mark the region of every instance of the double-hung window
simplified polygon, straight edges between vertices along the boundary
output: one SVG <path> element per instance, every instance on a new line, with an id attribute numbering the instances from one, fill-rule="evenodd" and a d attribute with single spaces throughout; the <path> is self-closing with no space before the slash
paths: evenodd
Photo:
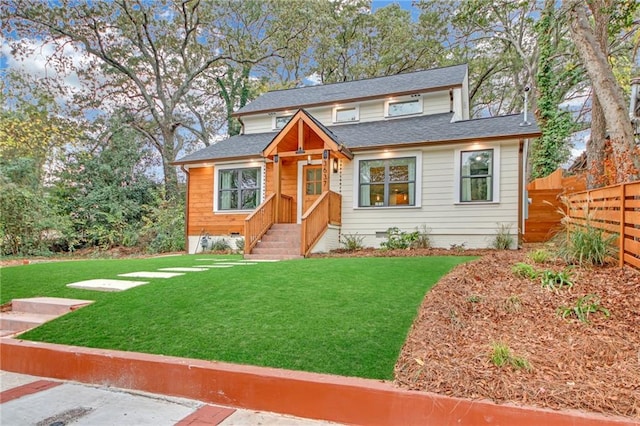
<path id="1" fill-rule="evenodd" d="M 218 173 L 218 210 L 249 210 L 254 209 L 260 204 L 261 178 L 261 170 L 258 166 L 254 168 L 220 169 Z"/>
<path id="2" fill-rule="evenodd" d="M 416 206 L 416 157 L 406 157 L 403 158 L 363 160 L 359 161 L 359 207 Z"/>
<path id="3" fill-rule="evenodd" d="M 461 161 L 460 172 L 460 202 L 485 202 L 494 200 L 493 190 L 494 184 L 494 149 L 487 149 L 486 150 L 468 151 L 462 151 L 460 157 Z"/>

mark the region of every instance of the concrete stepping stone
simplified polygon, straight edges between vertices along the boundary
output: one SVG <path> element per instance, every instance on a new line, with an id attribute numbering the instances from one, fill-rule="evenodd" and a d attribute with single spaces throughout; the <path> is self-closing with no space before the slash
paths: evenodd
<path id="1" fill-rule="evenodd" d="M 251 259 L 250 262 L 253 263 L 269 263 L 278 262 L 281 260 L 277 259 Z M 243 261 L 246 262 L 248 261 Z"/>
<path id="2" fill-rule="evenodd" d="M 88 280 L 67 284 L 67 287 L 73 288 L 103 291 L 122 291 L 142 285 L 148 284 L 148 282 L 107 279 L 94 279 L 92 280 Z"/>
<path id="3" fill-rule="evenodd" d="M 195 259 L 195 261 L 205 261 L 209 262 L 228 261 L 232 259 L 220 258 L 222 259 L 214 259 L 208 258 L 210 259 L 204 258 L 198 258 L 200 259 Z"/>
<path id="4" fill-rule="evenodd" d="M 230 268 L 234 266 L 233 264 L 217 264 L 215 265 L 197 265 L 200 267 L 209 268 L 207 269 L 218 268 Z"/>
<path id="5" fill-rule="evenodd" d="M 222 265 L 239 266 L 246 266 L 255 265 L 258 263 L 248 262 L 220 262 L 222 263 L 218 263 L 218 265 Z"/>
<path id="6" fill-rule="evenodd" d="M 185 275 L 184 273 L 170 272 L 162 272 L 142 271 L 138 271 L 140 272 L 135 272 L 120 274 L 117 276 L 132 278 L 173 278 L 173 277 Z"/>
<path id="7" fill-rule="evenodd" d="M 197 272 L 209 270 L 207 268 L 201 267 L 171 267 L 169 268 L 160 268 L 159 271 L 180 272 Z"/>

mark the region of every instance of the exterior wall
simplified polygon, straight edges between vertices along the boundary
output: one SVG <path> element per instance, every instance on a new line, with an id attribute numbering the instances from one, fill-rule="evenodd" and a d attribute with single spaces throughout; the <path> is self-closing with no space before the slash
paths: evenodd
<path id="1" fill-rule="evenodd" d="M 344 166 L 342 172 L 342 193 L 343 199 L 342 234 L 356 234 L 366 237 L 362 243 L 366 246 L 379 247 L 381 242 L 385 240 L 386 230 L 391 227 L 397 227 L 404 231 L 411 232 L 424 225 L 429 230 L 432 246 L 449 248 L 452 244 L 463 245 L 468 248 L 490 247 L 500 223 L 511 227 L 511 232 L 517 242 L 518 224 L 518 175 L 519 147 L 518 140 L 506 142 L 497 142 L 493 144 L 484 144 L 426 147 L 421 150 L 422 160 L 421 170 L 422 174 L 421 207 L 354 208 L 354 197 L 357 197 L 357 177 L 353 175 L 357 163 L 356 158 Z M 460 203 L 455 200 L 458 189 L 454 168 L 457 161 L 456 150 L 479 149 L 494 148 L 499 154 L 499 202 Z M 406 156 L 408 152 L 399 150 L 388 155 Z"/>
<path id="2" fill-rule="evenodd" d="M 339 238 L 340 230 L 338 226 L 329 225 L 329 227 L 325 233 L 318 242 L 312 249 L 312 253 L 326 253 L 333 250 L 340 248 Z"/>
<path id="3" fill-rule="evenodd" d="M 243 116 L 244 130 L 244 134 L 275 132 L 273 128 L 273 122 L 274 116 L 278 116 L 296 113 L 295 109 L 273 113 L 260 113 L 253 115 Z M 451 105 L 449 91 L 444 91 L 422 93 L 423 109 L 422 115 L 427 115 L 441 113 L 448 113 L 451 109 Z M 375 100 L 350 103 L 346 103 L 339 106 L 358 106 L 359 110 L 359 123 L 366 122 L 385 120 L 385 98 Z M 338 124 L 333 122 L 333 108 L 338 105 L 328 105 L 322 107 L 310 108 L 306 110 L 324 125 L 327 126 Z M 460 98 L 463 94 L 464 90 L 458 88 L 454 90 L 454 106 L 457 118 L 465 118 L 464 107 L 464 101 Z M 468 118 L 468 111 L 465 116 Z M 348 125 L 351 123 L 346 123 L 343 125 Z"/>

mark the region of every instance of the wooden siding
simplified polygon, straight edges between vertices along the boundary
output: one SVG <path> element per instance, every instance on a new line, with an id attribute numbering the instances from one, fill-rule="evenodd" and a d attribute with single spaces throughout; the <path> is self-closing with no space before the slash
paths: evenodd
<path id="1" fill-rule="evenodd" d="M 618 257 L 620 266 L 628 265 L 640 270 L 640 181 L 611 186 L 594 190 L 581 192 L 569 195 L 567 199 L 569 206 L 569 214 L 572 226 L 583 226 L 587 224 L 602 229 L 610 234 L 615 233 L 619 235 L 617 241 L 619 246 Z"/>
<path id="2" fill-rule="evenodd" d="M 365 237 L 364 245 L 377 247 L 383 239 L 376 237 L 376 232 L 384 232 L 390 227 L 396 226 L 405 231 L 412 231 L 423 225 L 429 229 L 434 245 L 447 247 L 451 244 L 464 244 L 468 247 L 476 247 L 489 246 L 500 224 L 511 225 L 512 235 L 518 235 L 518 174 L 519 144 L 517 140 L 487 145 L 487 147 L 500 147 L 500 203 L 455 204 L 456 178 L 454 174 L 455 150 L 459 148 L 470 149 L 467 145 L 453 146 L 427 147 L 422 150 L 422 207 L 363 209 L 354 207 L 354 197 L 358 195 L 354 177 L 355 160 L 344 167 L 342 177 L 343 212 L 342 223 L 342 234 L 357 234 Z M 475 145 L 472 149 L 482 149 L 485 145 Z"/>
<path id="3" fill-rule="evenodd" d="M 447 91 L 430 92 L 422 95 L 423 105 L 423 115 L 442 113 L 450 112 L 450 101 L 448 89 Z M 346 105 L 358 105 L 359 109 L 359 122 L 367 122 L 384 120 L 384 105 L 387 98 L 381 98 L 376 100 L 345 104 Z M 273 123 L 273 116 L 266 113 L 257 113 L 259 114 L 243 116 L 244 130 L 245 134 L 271 132 L 275 132 L 272 127 Z M 334 125 L 332 116 L 334 105 L 321 106 L 307 109 L 310 114 L 319 121 L 326 126 Z M 461 90 L 454 91 L 455 96 L 461 96 Z M 275 114 L 279 116 L 286 113 L 283 111 Z M 462 102 L 458 101 L 457 105 L 461 109 Z M 291 110 L 290 113 L 295 113 L 295 110 Z"/>

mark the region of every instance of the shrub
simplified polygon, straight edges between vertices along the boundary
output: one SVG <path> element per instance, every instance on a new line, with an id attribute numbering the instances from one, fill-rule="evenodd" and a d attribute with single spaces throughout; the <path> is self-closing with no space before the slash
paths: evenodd
<path id="1" fill-rule="evenodd" d="M 590 266 L 601 266 L 611 262 L 617 251 L 614 242 L 618 236 L 617 234 L 606 234 L 603 230 L 588 224 L 585 226 L 575 226 L 571 227 L 567 234 L 558 234 L 555 240 L 558 248 L 557 255 L 562 259 L 569 264 L 585 265 Z"/>
<path id="2" fill-rule="evenodd" d="M 508 365 L 516 369 L 523 369 L 528 371 L 532 369 L 531 365 L 525 358 L 518 356 L 513 355 L 508 345 L 501 343 L 493 343 L 492 346 L 491 360 L 493 364 L 499 367 L 507 366 Z"/>
<path id="3" fill-rule="evenodd" d="M 230 243 L 225 239 L 223 238 L 212 239 L 209 248 L 212 251 L 230 251 L 231 249 Z"/>
<path id="4" fill-rule="evenodd" d="M 610 315 L 609 310 L 601 306 L 599 297 L 593 294 L 589 294 L 577 299 L 576 303 L 572 306 L 562 306 L 558 308 L 558 314 L 564 319 L 570 316 L 575 316 L 580 321 L 587 324 L 589 315 L 593 313 L 602 312 L 607 319 Z"/>
<path id="5" fill-rule="evenodd" d="M 528 254 L 529 259 L 530 259 L 535 263 L 545 263 L 551 256 L 551 254 L 545 249 L 538 249 Z"/>
<path id="6" fill-rule="evenodd" d="M 430 248 L 431 246 L 430 235 L 431 229 L 426 227 L 426 225 L 422 225 L 416 228 L 417 233 L 416 238 L 413 242 L 412 247 L 422 249 Z"/>
<path id="7" fill-rule="evenodd" d="M 520 262 L 513 265 L 512 269 L 512 273 L 517 276 L 522 278 L 535 279 L 538 273 L 531 265 L 524 263 Z"/>
<path id="8" fill-rule="evenodd" d="M 571 275 L 570 271 L 566 270 L 561 271 L 557 272 L 550 270 L 545 270 L 540 275 L 542 286 L 553 290 L 557 290 L 565 286 L 570 288 L 573 286 L 573 282 L 571 280 Z"/>
<path id="9" fill-rule="evenodd" d="M 500 224 L 492 243 L 492 247 L 499 250 L 506 250 L 511 248 L 514 243 L 514 239 L 511 233 L 511 224 Z"/>
<path id="10" fill-rule="evenodd" d="M 393 227 L 387 229 L 387 240 L 381 243 L 381 247 L 391 250 L 394 249 L 406 249 L 410 248 L 413 244 L 419 237 L 419 232 L 417 231 L 409 233 L 402 231 L 397 227 Z"/>
<path id="11" fill-rule="evenodd" d="M 350 251 L 354 251 L 361 250 L 363 247 L 364 236 L 361 236 L 357 234 L 342 234 L 342 240 L 341 244 L 345 247 L 346 250 Z"/>
<path id="12" fill-rule="evenodd" d="M 241 253 L 244 252 L 245 245 L 245 241 L 244 238 L 239 238 L 235 240 L 235 242 L 236 250 Z"/>
<path id="13" fill-rule="evenodd" d="M 144 217 L 145 224 L 140 234 L 140 243 L 146 245 L 146 250 L 151 253 L 157 253 L 177 251 L 181 251 L 185 249 L 184 212 L 184 205 L 180 202 L 175 201 L 171 202 L 163 201 L 157 207 L 153 207 L 149 215 Z"/>

